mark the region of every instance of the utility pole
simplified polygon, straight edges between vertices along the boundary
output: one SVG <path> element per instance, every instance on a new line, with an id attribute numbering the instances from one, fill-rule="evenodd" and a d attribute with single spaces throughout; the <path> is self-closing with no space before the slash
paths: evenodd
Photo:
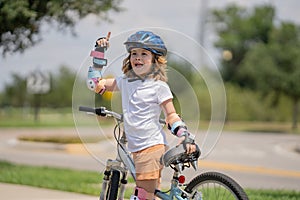
<path id="1" fill-rule="evenodd" d="M 205 33 L 205 25 L 206 21 L 207 11 L 208 0 L 201 0 L 200 9 L 200 14 L 199 31 L 199 42 L 202 46 L 202 47 L 206 46 L 204 45 Z"/>
<path id="2" fill-rule="evenodd" d="M 41 104 L 41 95 L 49 92 L 51 88 L 50 77 L 51 76 L 47 73 L 44 73 L 40 70 L 38 69 L 34 71 L 27 77 L 27 92 L 34 95 L 34 118 L 35 122 L 38 122 L 39 120 L 39 112 Z"/>
<path id="3" fill-rule="evenodd" d="M 202 48 L 205 49 L 205 28 L 207 17 L 207 8 L 208 0 L 201 0 L 200 7 L 200 15 L 199 24 L 199 42 Z M 205 65 L 205 58 L 204 51 L 201 51 L 200 56 L 199 54 L 200 62 L 200 63 L 202 67 Z"/>

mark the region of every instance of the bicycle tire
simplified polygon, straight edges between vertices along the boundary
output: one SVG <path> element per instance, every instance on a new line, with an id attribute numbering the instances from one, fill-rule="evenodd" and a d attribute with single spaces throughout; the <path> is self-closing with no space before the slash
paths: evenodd
<path id="1" fill-rule="evenodd" d="M 112 173 L 108 187 L 106 194 L 106 200 L 116 200 L 118 195 L 118 191 L 120 178 L 120 172 L 116 170 L 113 170 Z"/>
<path id="2" fill-rule="evenodd" d="M 194 195 L 193 199 L 202 199 L 217 200 L 221 199 L 232 200 L 248 200 L 248 196 L 247 195 L 243 189 L 238 183 L 228 176 L 224 174 L 217 172 L 206 172 L 202 174 L 201 174 L 196 177 L 189 183 L 185 189 L 185 191 L 191 194 L 195 194 L 196 189 L 198 191 L 198 195 L 197 197 Z M 201 196 L 201 198 L 199 198 L 199 193 Z M 223 198 L 225 194 L 226 198 Z"/>

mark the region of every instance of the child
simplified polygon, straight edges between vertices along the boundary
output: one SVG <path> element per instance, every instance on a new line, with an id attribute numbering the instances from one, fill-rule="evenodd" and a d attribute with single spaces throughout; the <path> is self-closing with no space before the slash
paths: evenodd
<path id="1" fill-rule="evenodd" d="M 181 138 L 181 142 L 185 145 L 187 153 L 191 153 L 197 150 L 194 144 L 194 140 L 190 138 L 185 124 L 177 114 L 172 101 L 173 96 L 167 83 L 166 68 L 166 59 L 167 49 L 161 38 L 157 35 L 148 31 L 140 31 L 131 35 L 125 43 L 124 43 L 129 54 L 127 58 L 124 59 L 122 68 L 123 76 L 110 79 L 99 79 L 94 92 L 102 94 L 105 90 L 112 91 L 120 91 L 122 96 L 122 106 L 124 118 L 124 127 L 128 141 L 128 150 L 132 152 L 136 170 L 136 183 L 137 199 L 143 200 L 146 199 L 154 200 L 154 191 L 159 185 L 162 167 L 160 163 L 160 158 L 166 150 L 166 141 L 165 134 L 159 122 L 161 111 L 163 111 L 165 116 L 167 125 L 173 134 Z M 96 41 L 97 45 L 104 47 L 109 47 L 109 36 Z"/>

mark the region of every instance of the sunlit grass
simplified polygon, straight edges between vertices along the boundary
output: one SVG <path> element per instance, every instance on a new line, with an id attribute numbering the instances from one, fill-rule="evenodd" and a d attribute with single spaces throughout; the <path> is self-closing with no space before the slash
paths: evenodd
<path id="1" fill-rule="evenodd" d="M 71 108 L 67 108 L 53 109 L 45 108 L 41 109 L 39 113 L 37 119 L 35 116 L 33 110 L 28 110 L 20 108 L 12 108 L 5 110 L 0 110 L 0 127 L 9 128 L 13 127 L 14 128 L 30 127 L 34 128 L 45 127 L 72 127 L 76 126 L 73 115 Z M 81 113 L 83 117 L 80 118 L 80 126 L 96 126 L 95 121 L 90 118 L 85 116 L 85 113 Z M 103 125 L 107 124 L 111 124 L 111 121 L 101 118 L 101 124 Z"/>
<path id="2" fill-rule="evenodd" d="M 292 130 L 291 125 L 291 123 L 285 122 L 267 122 L 247 121 L 229 121 L 231 122 L 226 122 L 224 125 L 224 130 L 232 131 L 251 132 L 255 132 L 274 133 L 300 133 L 300 129 L 294 130 Z"/>

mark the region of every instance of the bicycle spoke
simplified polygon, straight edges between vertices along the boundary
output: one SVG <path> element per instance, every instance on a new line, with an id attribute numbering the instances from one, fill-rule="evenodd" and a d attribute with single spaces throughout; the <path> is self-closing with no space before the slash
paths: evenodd
<path id="1" fill-rule="evenodd" d="M 202 174 L 192 180 L 188 185 L 186 189 L 187 191 L 191 191 L 193 194 L 193 191 L 197 191 L 202 194 L 202 199 L 200 198 L 202 200 L 248 200 L 248 198 L 246 194 L 240 186 L 233 180 L 227 176 L 223 174 L 215 172 L 209 172 Z"/>

